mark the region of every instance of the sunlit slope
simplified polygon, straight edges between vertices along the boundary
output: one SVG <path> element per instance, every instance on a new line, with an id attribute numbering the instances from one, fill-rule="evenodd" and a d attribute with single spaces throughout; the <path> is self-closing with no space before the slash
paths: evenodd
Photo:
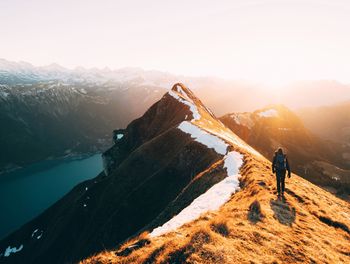
<path id="1" fill-rule="evenodd" d="M 146 233 L 132 239 L 116 250 L 104 252 L 86 260 L 82 263 L 299 263 L 350 263 L 350 208 L 349 204 L 294 174 L 287 180 L 286 201 L 276 200 L 274 176 L 270 173 L 270 163 L 264 159 L 250 154 L 246 154 L 243 166 L 240 171 L 241 190 L 233 195 L 229 201 L 217 211 L 203 214 L 200 218 L 183 226 L 175 231 L 159 237 L 151 238 Z M 142 240 L 147 242 L 142 247 L 131 250 Z"/>
<path id="2" fill-rule="evenodd" d="M 239 190 L 231 194 L 229 199 L 217 208 L 202 212 L 200 217 L 184 223 L 173 230 L 171 220 L 176 218 L 184 212 L 187 208 L 196 203 L 196 199 L 187 203 L 183 210 L 179 210 L 181 202 L 191 200 L 190 193 L 195 197 L 201 197 L 193 186 L 201 186 L 200 181 L 210 177 L 214 178 L 220 175 L 222 182 L 225 178 L 223 171 L 218 169 L 223 161 L 219 160 L 211 166 L 209 174 L 198 174 L 192 181 L 189 187 L 185 188 L 173 202 L 145 228 L 140 231 L 140 235 L 136 235 L 120 246 L 116 245 L 115 249 L 104 251 L 85 260 L 81 263 L 298 263 L 348 263 L 350 259 L 350 207 L 348 203 L 336 197 L 295 174 L 287 182 L 285 200 L 278 200 L 276 195 L 275 182 L 275 177 L 271 172 L 271 163 L 240 139 L 230 130 L 210 115 L 210 111 L 203 112 L 202 107 L 197 107 L 199 119 L 195 116 L 191 123 L 221 140 L 228 146 L 228 151 L 233 151 L 241 154 L 243 163 L 239 170 Z M 164 232 L 154 232 L 159 227 L 164 227 L 168 223 L 169 228 Z M 195 101 L 191 97 L 189 101 Z"/>
<path id="3" fill-rule="evenodd" d="M 345 144 L 320 138 L 305 127 L 302 121 L 297 115 L 287 108 L 281 105 L 275 105 L 252 112 L 228 114 L 220 118 L 223 123 L 248 143 L 269 159 L 272 159 L 275 151 L 278 147 L 282 146 L 287 153 L 293 171 L 308 180 L 316 184 L 324 187 L 336 193 L 343 198 L 349 199 L 350 189 L 350 160 L 346 153 L 350 152 L 350 147 Z"/>
<path id="4" fill-rule="evenodd" d="M 190 90 L 181 84 L 175 84 L 173 88 L 139 118 L 130 123 L 127 128 L 118 130 L 114 145 L 103 154 L 104 171 L 94 179 L 81 183 L 54 205 L 42 214 L 7 237 L 0 242 L 0 260 L 6 263 L 54 263 L 74 262 L 106 249 L 112 249 L 129 238 L 145 230 L 149 232 L 172 220 L 175 215 L 182 215 L 179 223 L 168 225 L 174 229 L 186 222 L 194 219 L 206 210 L 216 209 L 230 198 L 231 194 L 239 190 L 239 169 L 245 151 L 255 152 L 219 121 L 215 117 Z M 180 213 L 191 205 L 198 209 L 197 215 Z M 215 200 L 215 206 L 207 201 L 218 195 L 221 201 Z M 202 196 L 202 202 L 193 203 Z M 171 229 L 165 228 L 165 233 Z M 37 238 L 38 231 L 41 236 Z"/>

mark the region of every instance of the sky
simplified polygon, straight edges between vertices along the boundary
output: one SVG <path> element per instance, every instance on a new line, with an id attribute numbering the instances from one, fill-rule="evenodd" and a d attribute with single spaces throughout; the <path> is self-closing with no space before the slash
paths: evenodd
<path id="1" fill-rule="evenodd" d="M 149 0 L 145 1 L 139 0 L 62 0 L 58 1 L 44 0 L 0 0 L 0 58 L 16 61 L 26 61 L 38 66 L 56 63 L 69 68 L 80 66 L 117 69 L 123 67 L 138 67 L 194 76 L 215 76 L 231 79 L 241 79 L 278 85 L 297 80 L 331 79 L 350 84 L 350 0 L 262 0 L 258 1 L 246 0 Z"/>

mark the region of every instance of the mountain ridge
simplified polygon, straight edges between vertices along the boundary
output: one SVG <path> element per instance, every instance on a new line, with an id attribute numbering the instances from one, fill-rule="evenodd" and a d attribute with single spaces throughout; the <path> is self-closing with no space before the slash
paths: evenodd
<path id="1" fill-rule="evenodd" d="M 80 184 L 54 205 L 48 209 L 44 213 L 15 232 L 0 242 L 0 247 L 4 252 L 10 245 L 18 244 L 23 245 L 23 249 L 9 257 L 9 261 L 20 262 L 24 257 L 28 263 L 75 261 L 94 252 L 121 242 L 144 227 L 159 215 L 178 195 L 187 186 L 196 185 L 197 192 L 193 194 L 189 193 L 186 197 L 177 203 L 180 209 L 194 199 L 193 195 L 203 193 L 213 184 L 221 180 L 224 176 L 222 166 L 216 169 L 222 172 L 213 177 L 209 177 L 213 167 L 227 153 L 226 144 L 220 143 L 220 150 L 224 146 L 225 151 L 217 153 L 217 140 L 208 132 L 204 132 L 204 138 L 193 138 L 190 134 L 179 129 L 180 124 L 188 124 L 189 129 L 204 125 L 203 118 L 195 120 L 198 114 L 214 124 L 215 123 L 225 129 L 223 125 L 214 119 L 213 114 L 208 112 L 207 108 L 185 88 L 175 91 L 176 87 L 167 93 L 140 118 L 135 120 L 124 130 L 119 131 L 124 136 L 117 138 L 114 146 L 104 154 L 105 166 L 114 168 L 108 170 L 108 176 L 102 173 L 94 179 Z M 39 241 L 33 240 L 31 235 L 38 228 L 43 234 Z M 202 173 L 200 184 L 192 180 L 200 173 Z M 65 255 L 60 254 L 61 249 L 65 251 Z M 77 238 L 81 243 L 74 244 Z M 239 141 L 235 136 L 231 135 L 234 140 Z M 193 119 L 197 124 L 190 124 Z M 209 148 L 203 143 L 210 144 Z"/>
<path id="2" fill-rule="evenodd" d="M 106 250 L 82 261 L 81 264 L 128 263 L 267 263 L 347 263 L 350 259 L 350 252 L 348 246 L 350 239 L 350 207 L 348 203 L 337 198 L 320 188 L 293 173 L 291 179 L 287 179 L 287 185 L 285 199 L 281 200 L 276 197 L 275 178 L 271 171 L 271 162 L 252 149 L 233 144 L 231 147 L 238 149 L 244 155 L 243 164 L 240 170 L 240 189 L 223 205 L 219 208 L 205 212 L 198 218 L 187 223 L 176 229 L 154 235 L 156 224 L 148 230 L 144 229 L 124 243 L 112 250 Z M 265 117 L 275 113 L 263 111 L 258 111 Z M 203 127 L 211 122 L 193 121 Z M 219 124 L 216 133 L 226 134 Z M 172 214 L 173 219 L 182 214 L 178 210 L 179 214 Z M 215 131 L 206 127 L 207 131 Z M 160 222 L 165 223 L 164 217 Z M 170 207 L 177 207 L 174 203 Z"/>
<path id="3" fill-rule="evenodd" d="M 240 171 L 241 190 L 233 195 L 229 201 L 218 210 L 204 214 L 196 220 L 184 225 L 174 232 L 170 232 L 159 237 L 151 238 L 145 233 L 132 238 L 121 246 L 109 251 L 104 251 L 82 261 L 83 264 L 114 263 L 241 263 L 347 263 L 350 258 L 348 245 L 350 237 L 349 228 L 349 204 L 336 198 L 331 194 L 293 174 L 291 179 L 287 180 L 286 197 L 284 201 L 277 200 L 274 192 L 274 178 L 270 171 L 270 163 L 264 159 L 257 160 L 253 157 L 249 157 L 245 162 Z M 147 240 L 145 244 L 139 242 Z"/>
<path id="4" fill-rule="evenodd" d="M 346 262 L 350 257 L 346 244 L 350 239 L 349 205 L 294 174 L 287 182 L 286 201 L 277 200 L 274 191 L 274 177 L 271 172 L 271 163 L 218 120 L 204 104 L 185 86 L 177 83 L 141 117 L 130 123 L 125 130 L 117 131 L 123 136 L 116 137 L 114 146 L 104 153 L 107 175 L 103 172 L 95 178 L 80 184 L 48 210 L 0 242 L 0 262 L 9 263 L 42 263 L 75 262 L 95 254 L 92 258 L 86 259 L 83 263 L 174 263 L 193 262 L 208 263 L 217 262 L 224 263 L 257 261 L 272 261 Z M 169 222 L 188 208 L 198 208 L 198 198 L 202 199 L 200 218 L 182 217 L 190 220 L 179 228 Z M 230 188 L 214 189 L 216 194 L 224 192 L 225 198 L 214 209 L 206 196 L 216 186 L 226 182 Z M 153 237 L 148 234 L 167 223 L 175 228 Z M 241 155 L 241 162 L 234 163 L 234 159 L 229 159 L 230 155 Z M 270 244 L 263 245 L 272 240 L 276 241 L 275 250 L 271 249 Z M 314 241 L 317 237 L 321 239 L 318 248 Z M 299 252 L 289 245 L 295 245 Z M 106 249 L 109 251 L 96 254 Z M 322 254 L 316 252 L 317 247 Z"/>

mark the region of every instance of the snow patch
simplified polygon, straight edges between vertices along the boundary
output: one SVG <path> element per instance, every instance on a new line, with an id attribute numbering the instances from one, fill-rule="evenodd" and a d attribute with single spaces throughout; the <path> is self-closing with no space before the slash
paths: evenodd
<path id="1" fill-rule="evenodd" d="M 4 91 L 0 91 L 0 96 L 6 98 L 9 96 L 9 93 Z"/>
<path id="2" fill-rule="evenodd" d="M 240 120 L 236 114 L 231 114 L 230 116 L 233 120 L 234 118 L 234 122 L 239 125 L 241 125 L 241 124 Z"/>
<path id="3" fill-rule="evenodd" d="M 278 112 L 274 109 L 270 109 L 259 113 L 257 114 L 261 117 L 269 118 L 267 117 L 276 117 L 278 116 Z"/>
<path id="4" fill-rule="evenodd" d="M 8 257 L 12 254 L 16 253 L 22 250 L 23 248 L 23 244 L 22 244 L 17 248 L 15 247 L 11 248 L 11 246 L 8 246 L 6 250 L 5 249 L 4 257 Z"/>
<path id="5" fill-rule="evenodd" d="M 34 238 L 34 237 L 39 240 L 39 238 L 40 240 L 43 234 L 43 231 L 38 229 L 35 229 L 32 234 L 31 237 Z"/>
<path id="6" fill-rule="evenodd" d="M 174 98 L 184 104 L 188 106 L 189 106 L 190 110 L 191 111 L 193 116 L 193 120 L 199 120 L 201 117 L 198 110 L 196 106 L 191 99 L 186 96 L 189 99 L 187 100 L 186 100 L 180 97 L 179 95 L 172 91 L 167 92 Z"/>
<path id="7" fill-rule="evenodd" d="M 331 178 L 336 181 L 340 181 L 340 180 L 339 176 L 332 176 Z"/>
<path id="8" fill-rule="evenodd" d="M 234 122 L 238 125 L 244 126 L 250 129 L 254 126 L 254 122 L 251 117 L 250 114 L 246 113 L 235 113 L 230 115 L 230 116 L 234 121 Z"/>
<path id="9" fill-rule="evenodd" d="M 234 176 L 237 176 L 239 172 L 239 169 L 243 163 L 243 158 L 242 154 L 238 153 L 239 152 L 231 151 L 233 152 L 229 152 L 225 157 L 224 169 L 225 167 L 228 175 L 228 177 Z M 237 188 L 239 188 L 238 184 L 239 184 L 238 180 L 238 176 L 237 179 Z"/>
<path id="10" fill-rule="evenodd" d="M 187 121 L 185 121 L 180 124 L 178 128 L 182 131 L 188 134 L 190 134 L 193 139 L 198 142 L 208 147 L 208 148 L 212 148 L 218 153 L 222 155 L 224 155 L 227 153 L 227 149 L 228 145 L 222 140 L 216 136 L 213 135 L 201 129 L 195 125 Z"/>
<path id="11" fill-rule="evenodd" d="M 39 229 L 35 229 L 32 234 L 31 237 L 33 237 L 34 236 L 36 232 L 38 232 Z"/>
<path id="12" fill-rule="evenodd" d="M 83 88 L 81 89 L 80 90 L 81 93 L 86 95 L 87 93 L 87 91 Z"/>
<path id="13" fill-rule="evenodd" d="M 227 171 L 227 177 L 220 182 L 214 185 L 208 190 L 203 194 L 196 198 L 189 206 L 184 209 L 177 215 L 167 222 L 161 226 L 154 229 L 150 234 L 151 237 L 159 236 L 166 233 L 174 230 L 178 228 L 184 224 L 194 220 L 198 218 L 202 214 L 208 211 L 212 210 L 216 210 L 228 201 L 233 193 L 239 190 L 239 169 L 243 163 L 243 157 L 240 153 L 232 151 L 228 153 L 225 157 L 224 167 Z"/>
<path id="14" fill-rule="evenodd" d="M 182 85 L 177 84 L 175 87 L 177 92 L 179 93 L 189 101 L 193 103 L 193 101 L 183 89 L 181 86 Z"/>
<path id="15" fill-rule="evenodd" d="M 249 152 L 252 153 L 257 156 L 262 156 L 261 154 L 250 146 L 245 143 L 244 141 L 234 134 L 225 130 L 220 130 L 219 135 L 218 132 L 209 128 L 206 128 L 206 130 L 221 138 L 226 141 L 243 149 L 244 149 Z"/>

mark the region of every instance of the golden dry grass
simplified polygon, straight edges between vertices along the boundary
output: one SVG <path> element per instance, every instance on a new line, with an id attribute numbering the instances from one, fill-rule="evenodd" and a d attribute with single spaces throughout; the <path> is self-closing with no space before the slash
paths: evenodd
<path id="1" fill-rule="evenodd" d="M 299 263 L 350 263 L 350 207 L 348 203 L 337 198 L 320 188 L 295 175 L 291 179 L 287 179 L 286 201 L 276 200 L 274 176 L 270 173 L 270 163 L 263 158 L 246 155 L 245 162 L 241 169 L 242 190 L 233 195 L 230 201 L 223 206 L 217 211 L 207 213 L 200 218 L 183 226 L 174 232 L 155 238 L 147 238 L 147 232 L 127 242 L 119 248 L 118 252 L 143 239 L 147 239 L 151 242 L 125 256 L 117 256 L 115 251 L 102 252 L 80 263 L 86 264 L 91 263 Z"/>
<path id="2" fill-rule="evenodd" d="M 184 225 L 177 230 L 159 237 L 151 238 L 145 232 L 125 243 L 118 249 L 99 253 L 81 262 L 82 264 L 129 263 L 230 263 L 350 263 L 350 204 L 337 198 L 324 190 L 293 174 L 292 178 L 286 180 L 286 201 L 276 200 L 275 187 L 275 177 L 271 172 L 271 163 L 258 154 L 247 153 L 250 149 L 239 144 L 240 139 L 221 123 L 214 118 L 201 106 L 199 110 L 202 118 L 194 123 L 210 133 L 231 135 L 234 139 L 224 137 L 232 149 L 244 154 L 244 164 L 240 170 L 241 178 L 241 190 L 233 195 L 230 200 L 217 211 L 204 214 L 198 219 Z M 206 173 L 202 173 L 193 178 L 196 180 Z M 217 166 L 221 162 L 217 162 L 213 167 Z M 201 105 L 198 100 L 197 105 Z"/>

